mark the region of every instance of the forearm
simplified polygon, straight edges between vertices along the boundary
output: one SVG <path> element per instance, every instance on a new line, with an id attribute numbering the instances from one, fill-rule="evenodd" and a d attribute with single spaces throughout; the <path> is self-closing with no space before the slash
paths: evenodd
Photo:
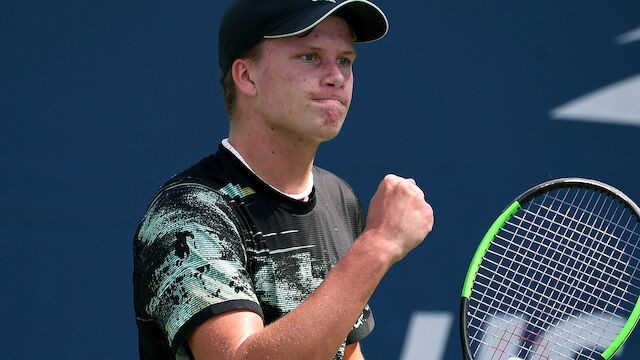
<path id="1" fill-rule="evenodd" d="M 361 350 L 360 344 L 361 343 L 358 342 L 347 345 L 345 348 L 344 355 L 344 360 L 364 360 L 364 357 Z"/>
<path id="2" fill-rule="evenodd" d="M 375 251 L 368 244 L 367 239 L 359 239 L 331 271 L 320 286 L 297 308 L 274 323 L 248 336 L 237 350 L 237 359 L 279 359 L 285 354 L 287 359 L 331 359 L 336 353 L 361 313 L 374 290 L 391 264 L 391 258 Z"/>

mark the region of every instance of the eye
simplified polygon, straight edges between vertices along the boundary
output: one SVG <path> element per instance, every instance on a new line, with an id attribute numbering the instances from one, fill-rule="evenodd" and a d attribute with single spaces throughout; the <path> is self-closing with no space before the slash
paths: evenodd
<path id="1" fill-rule="evenodd" d="M 303 54 L 302 56 L 301 54 L 301 59 L 307 62 L 311 62 L 317 60 L 317 58 L 315 54 Z"/>
<path id="2" fill-rule="evenodd" d="M 351 64 L 352 60 L 346 57 L 342 57 L 337 59 L 337 62 L 339 66 L 348 66 Z"/>

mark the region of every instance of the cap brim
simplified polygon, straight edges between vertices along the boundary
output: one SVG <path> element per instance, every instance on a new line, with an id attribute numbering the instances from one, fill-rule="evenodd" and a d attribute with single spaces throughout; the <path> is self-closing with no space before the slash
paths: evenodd
<path id="1" fill-rule="evenodd" d="M 389 24 L 385 15 L 379 7 L 369 1 L 363 0 L 347 0 L 337 5 L 327 1 L 327 5 L 314 8 L 310 11 L 300 14 L 282 23 L 263 37 L 266 39 L 275 38 L 281 38 L 299 35 L 311 30 L 326 18 L 334 14 L 343 16 L 355 34 L 355 42 L 368 42 L 377 40 L 385 36 L 388 31 Z"/>

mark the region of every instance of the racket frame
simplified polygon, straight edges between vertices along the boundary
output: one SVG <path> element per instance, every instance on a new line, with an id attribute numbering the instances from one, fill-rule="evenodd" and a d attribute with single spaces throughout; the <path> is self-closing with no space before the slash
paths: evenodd
<path id="1" fill-rule="evenodd" d="M 591 189 L 607 194 L 615 198 L 633 212 L 640 222 L 640 207 L 623 192 L 607 184 L 591 179 L 573 177 L 571 178 L 562 178 L 548 181 L 533 187 L 521 194 L 508 206 L 501 213 L 484 236 L 473 257 L 464 282 L 460 310 L 460 332 L 463 355 L 464 360 L 474 360 L 471 354 L 468 329 L 468 314 L 469 300 L 475 279 L 481 263 L 494 238 L 503 226 L 521 207 L 539 194 L 561 188 L 570 187 L 577 187 Z M 627 321 L 617 336 L 611 344 L 600 356 L 600 360 L 610 360 L 616 352 L 629 336 L 640 318 L 640 301 L 637 301 Z"/>

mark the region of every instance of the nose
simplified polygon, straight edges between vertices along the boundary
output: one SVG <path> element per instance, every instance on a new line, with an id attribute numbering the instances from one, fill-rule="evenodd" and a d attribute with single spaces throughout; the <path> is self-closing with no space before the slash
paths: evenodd
<path id="1" fill-rule="evenodd" d="M 344 88 L 345 84 L 350 76 L 350 69 L 346 67 L 341 67 L 335 62 L 325 64 L 325 72 L 323 80 L 323 85 L 333 87 Z"/>

